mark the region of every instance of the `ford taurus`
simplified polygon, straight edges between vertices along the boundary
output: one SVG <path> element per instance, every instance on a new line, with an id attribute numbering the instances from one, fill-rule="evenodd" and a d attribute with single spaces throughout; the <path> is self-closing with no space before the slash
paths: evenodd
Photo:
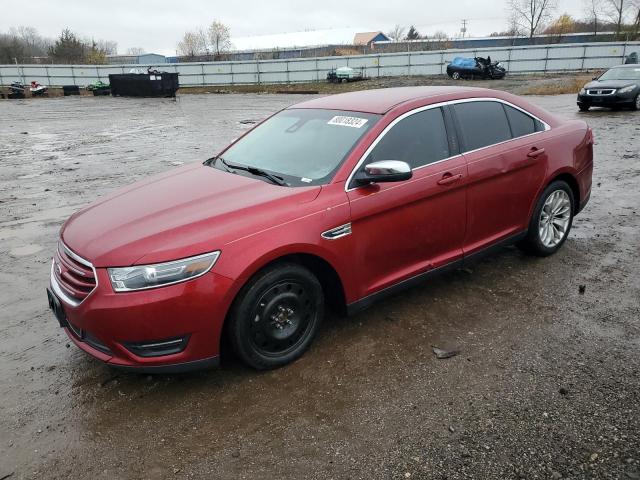
<path id="1" fill-rule="evenodd" d="M 246 364 L 258 369 L 275 368 L 295 360 L 309 347 L 322 321 L 326 304 L 353 313 L 402 288 L 463 263 L 492 248 L 514 242 L 531 255 L 546 256 L 556 253 L 568 237 L 574 216 L 582 210 L 590 197 L 593 162 L 593 133 L 583 121 L 559 118 L 512 94 L 484 89 L 444 87 L 413 87 L 348 93 L 310 100 L 279 111 L 203 163 L 182 166 L 115 191 L 71 216 L 62 226 L 50 273 L 49 305 L 72 341 L 82 350 L 112 366 L 149 372 L 183 371 L 217 365 L 223 338 Z"/>

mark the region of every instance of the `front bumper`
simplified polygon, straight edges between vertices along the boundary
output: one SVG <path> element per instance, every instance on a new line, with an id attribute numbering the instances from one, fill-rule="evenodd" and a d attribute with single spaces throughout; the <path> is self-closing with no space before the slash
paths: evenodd
<path id="1" fill-rule="evenodd" d="M 232 280 L 212 272 L 186 282 L 148 290 L 120 293 L 113 292 L 106 269 L 96 268 L 97 286 L 79 305 L 72 305 L 55 295 L 61 302 L 66 322 L 61 322 L 65 331 L 74 344 L 90 355 L 114 367 L 146 373 L 162 373 L 179 372 L 210 367 L 218 364 L 220 339 L 225 316 L 232 299 L 231 294 Z M 175 339 L 183 339 L 178 352 L 160 348 L 150 348 L 142 353 L 139 347 L 149 345 L 154 346 L 164 342 L 170 344 Z M 55 292 L 60 289 L 52 273 L 51 280 L 51 289 Z"/>
<path id="2" fill-rule="evenodd" d="M 590 95 L 578 94 L 577 103 L 579 106 L 598 107 L 608 107 L 606 108 L 633 106 L 637 92 L 634 92 L 623 94 L 616 93 L 611 95 Z"/>

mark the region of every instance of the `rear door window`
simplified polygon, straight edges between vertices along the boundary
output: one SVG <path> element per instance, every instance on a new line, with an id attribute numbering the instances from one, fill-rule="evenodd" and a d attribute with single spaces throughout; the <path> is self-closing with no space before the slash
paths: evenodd
<path id="1" fill-rule="evenodd" d="M 477 149 L 512 139 L 511 131 L 507 117 L 501 103 L 492 101 L 474 101 L 452 105 L 460 127 L 464 142 L 464 151 L 468 151 Z"/>
<path id="2" fill-rule="evenodd" d="M 541 123 L 529 115 L 519 110 L 508 105 L 503 105 L 506 112 L 513 136 L 515 138 L 531 134 L 544 129 Z"/>
<path id="3" fill-rule="evenodd" d="M 432 108 L 411 115 L 401 120 L 385 134 L 366 159 L 365 164 L 383 160 L 397 160 L 407 162 L 412 169 L 432 163 L 450 157 L 450 152 L 448 138 L 443 115 L 442 108 Z"/>

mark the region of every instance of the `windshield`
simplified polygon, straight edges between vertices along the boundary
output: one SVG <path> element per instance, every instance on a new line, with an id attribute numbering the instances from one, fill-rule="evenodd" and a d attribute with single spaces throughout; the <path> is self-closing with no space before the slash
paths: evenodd
<path id="1" fill-rule="evenodd" d="M 630 68 L 614 68 L 609 70 L 602 75 L 598 80 L 640 80 L 640 67 L 634 68 Z"/>
<path id="2" fill-rule="evenodd" d="M 377 115 L 346 111 L 305 109 L 287 109 L 275 115 L 254 129 L 223 152 L 222 157 L 227 164 L 248 166 L 279 175 L 291 186 L 326 184 L 362 136 L 381 118 Z M 222 162 L 215 162 L 217 168 L 225 168 L 219 166 Z M 242 175 L 248 173 L 239 171 Z"/>

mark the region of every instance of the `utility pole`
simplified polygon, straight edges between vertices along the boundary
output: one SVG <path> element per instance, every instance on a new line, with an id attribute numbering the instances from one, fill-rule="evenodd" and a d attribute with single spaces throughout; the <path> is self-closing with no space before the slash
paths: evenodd
<path id="1" fill-rule="evenodd" d="M 461 27 L 462 38 L 466 38 L 465 37 L 467 30 L 467 19 L 462 19 L 462 29 Z"/>

